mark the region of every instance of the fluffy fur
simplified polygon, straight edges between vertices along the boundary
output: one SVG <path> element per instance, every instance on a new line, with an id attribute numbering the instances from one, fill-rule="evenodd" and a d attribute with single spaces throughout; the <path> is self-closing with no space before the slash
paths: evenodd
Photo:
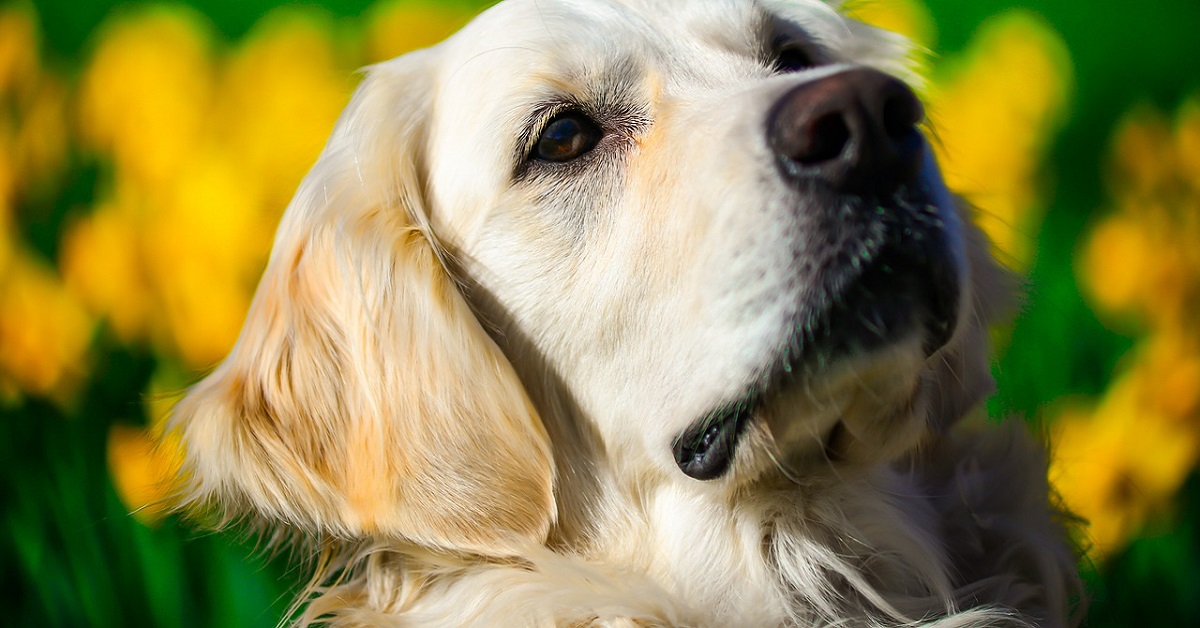
<path id="1" fill-rule="evenodd" d="M 507 0 L 444 43 L 370 68 L 324 151 L 287 210 L 241 337 L 228 358 L 178 405 L 170 428 L 186 449 L 179 506 L 226 522 L 249 517 L 276 537 L 306 539 L 321 551 L 316 576 L 298 604 L 300 621 L 347 626 L 896 626 L 1068 625 L 1079 593 L 1073 560 L 1045 481 L 1045 453 L 1017 426 L 964 419 L 989 391 L 986 326 L 1006 307 L 1007 283 L 926 156 L 920 177 L 964 285 L 951 341 L 927 356 L 915 331 L 824 370 L 802 368 L 781 384 L 765 376 L 794 350 L 798 316 L 828 299 L 819 282 L 832 245 L 816 216 L 824 200 L 781 182 L 763 131 L 773 103 L 798 85 L 866 66 L 907 78 L 904 41 L 843 17 L 817 0 Z M 672 460 L 673 439 L 720 406 L 749 396 L 761 397 L 724 475 L 705 482 L 685 476 Z M 542 123 L 563 107 L 580 109 L 598 121 L 605 135 L 585 157 L 559 165 L 528 158 Z M 774 70 L 771 55 L 781 39 L 806 47 L 814 66 L 784 75 Z"/>

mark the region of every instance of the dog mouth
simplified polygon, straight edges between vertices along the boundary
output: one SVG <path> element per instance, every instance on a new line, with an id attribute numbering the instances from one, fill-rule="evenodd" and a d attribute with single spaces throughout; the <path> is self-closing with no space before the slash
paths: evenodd
<path id="1" fill-rule="evenodd" d="M 921 190 L 909 194 L 902 190 L 885 203 L 861 201 L 855 215 L 870 217 L 853 226 L 839 226 L 840 244 L 823 271 L 815 291 L 806 297 L 792 320 L 790 334 L 772 362 L 736 400 L 723 404 L 689 426 L 672 444 L 673 457 L 681 472 L 699 481 L 721 478 L 730 468 L 739 441 L 754 417 L 789 390 L 832 379 L 842 366 L 880 361 L 889 349 L 918 338 L 926 359 L 950 341 L 958 323 L 962 264 L 953 250 L 954 234 L 943 218 L 946 211 L 931 200 L 934 196 Z M 827 459 L 836 461 L 839 444 L 849 438 L 844 420 L 836 415 L 826 420 L 827 429 L 815 438 L 821 442 Z"/>
<path id="2" fill-rule="evenodd" d="M 849 248 L 826 272 L 814 297 L 797 313 L 793 334 L 781 357 L 782 376 L 791 375 L 798 367 L 816 371 L 841 358 L 865 355 L 916 331 L 922 334 L 924 354 L 929 357 L 949 341 L 957 324 L 960 293 L 959 263 L 951 248 L 940 208 L 922 198 L 915 203 L 899 196 L 890 206 L 876 205 L 873 212 L 878 218 L 862 229 L 863 234 Z"/>
<path id="3" fill-rule="evenodd" d="M 758 409 L 759 400 L 749 398 L 715 411 L 703 420 L 694 423 L 673 442 L 672 450 L 675 461 L 684 474 L 698 480 L 710 480 L 718 478 L 728 470 L 733 458 L 733 453 L 740 437 Z"/>

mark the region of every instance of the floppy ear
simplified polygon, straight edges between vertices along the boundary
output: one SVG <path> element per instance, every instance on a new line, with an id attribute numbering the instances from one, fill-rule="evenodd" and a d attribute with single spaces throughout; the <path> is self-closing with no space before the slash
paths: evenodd
<path id="1" fill-rule="evenodd" d="M 237 344 L 226 360 L 179 403 L 169 427 L 183 442 L 182 506 L 216 510 L 227 520 L 252 515 L 307 531 L 346 537 L 385 537 L 432 546 L 496 555 L 515 554 L 524 543 L 544 541 L 554 513 L 549 441 L 512 367 L 478 321 L 446 271 L 430 239 L 422 198 L 421 161 L 431 93 L 428 68 L 434 52 L 424 51 L 371 68 L 339 122 L 330 141 L 283 216 L 270 259 Z"/>

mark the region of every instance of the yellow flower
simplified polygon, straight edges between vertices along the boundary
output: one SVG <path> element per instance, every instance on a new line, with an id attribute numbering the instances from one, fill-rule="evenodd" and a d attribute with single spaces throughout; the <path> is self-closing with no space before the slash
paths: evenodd
<path id="1" fill-rule="evenodd" d="M 85 360 L 92 333 L 92 322 L 74 296 L 65 290 L 58 278 L 50 268 L 24 251 L 18 250 L 10 254 L 6 266 L 0 272 L 0 335 L 0 381 L 9 389 L 15 387 L 33 394 L 64 400 L 86 370 Z"/>
<path id="2" fill-rule="evenodd" d="M 1116 215 L 1098 224 L 1092 231 L 1083 249 L 1079 264 L 1079 273 L 1088 292 L 1103 312 L 1127 313 L 1136 309 L 1143 301 L 1150 285 L 1154 283 L 1148 279 L 1154 275 L 1156 256 L 1161 244 L 1147 232 L 1143 223 L 1128 216 Z"/>
<path id="3" fill-rule="evenodd" d="M 144 268 L 138 211 L 128 193 L 119 194 L 120 200 L 103 203 L 91 213 L 68 226 L 62 239 L 60 264 L 67 286 L 79 296 L 92 312 L 106 318 L 119 338 L 126 343 L 144 340 L 155 305 L 149 290 L 150 286 Z"/>
<path id="4" fill-rule="evenodd" d="M 1195 244 L 1200 237 L 1200 198 L 1187 170 L 1193 143 L 1200 144 L 1192 135 L 1200 136 L 1200 116 L 1192 103 L 1182 106 L 1173 132 L 1167 118 L 1151 107 L 1137 107 L 1125 116 L 1119 124 L 1112 141 L 1109 181 L 1117 209 L 1094 228 L 1081 256 L 1078 273 L 1103 315 L 1132 314 L 1151 329 L 1194 328 L 1200 291 L 1200 252 Z"/>
<path id="5" fill-rule="evenodd" d="M 367 59 L 372 63 L 386 60 L 416 49 L 427 47 L 437 43 L 459 29 L 469 21 L 473 13 L 454 3 L 443 3 L 430 0 L 392 0 L 375 5 L 369 14 L 366 37 Z"/>
<path id="6" fill-rule="evenodd" d="M 331 36 L 333 25 L 313 14 L 285 10 L 275 12 L 260 21 L 232 57 L 221 81 L 214 122 L 224 153 L 245 177 L 244 184 L 261 188 L 266 214 L 275 222 L 303 176 L 316 160 L 355 84 L 354 65 L 340 59 Z"/>
<path id="7" fill-rule="evenodd" d="M 932 48 L 936 40 L 936 25 L 928 8 L 919 0 L 852 0 L 844 5 L 848 15 L 871 25 L 904 35 L 914 43 L 926 49 Z"/>
<path id="8" fill-rule="evenodd" d="M 165 516 L 168 507 L 166 502 L 173 488 L 171 481 L 180 465 L 181 457 L 174 445 L 159 443 L 152 430 L 116 423 L 110 427 L 107 446 L 108 466 L 113 485 L 123 503 L 140 522 L 147 525 L 155 525 Z"/>
<path id="9" fill-rule="evenodd" d="M 1171 133 L 1168 121 L 1157 109 L 1144 105 L 1135 108 L 1123 116 L 1114 135 L 1110 152 L 1112 156 L 1111 174 L 1107 179 L 1114 187 L 1113 192 L 1119 196 L 1145 196 L 1161 191 L 1174 176 L 1174 158 L 1171 142 Z"/>
<path id="10" fill-rule="evenodd" d="M 18 180 L 27 188 L 30 183 L 39 183 L 60 170 L 65 159 L 67 142 L 66 87 L 56 76 L 42 71 L 38 52 L 40 43 L 33 15 L 28 11 L 14 6 L 0 11 L 0 110 L 5 114 L 0 122 L 1 149 L 8 154 L 1 158 L 5 163 L 1 164 L 0 185 L 0 198 L 10 199 Z"/>
<path id="11" fill-rule="evenodd" d="M 18 111 L 19 123 L 15 139 L 15 172 L 18 178 L 33 183 L 44 182 L 60 172 L 65 164 L 68 144 L 67 90 L 65 85 L 57 78 L 43 73 L 26 104 Z"/>
<path id="12" fill-rule="evenodd" d="M 6 119 L 0 115 L 0 275 L 4 272 L 6 261 L 12 253 L 12 243 L 10 239 L 14 237 L 12 231 L 13 209 L 12 205 L 15 194 L 16 177 L 11 138 L 11 134 L 6 132 Z"/>
<path id="13" fill-rule="evenodd" d="M 200 28 L 201 20 L 193 13 L 174 5 L 168 7 L 158 7 L 109 23 L 100 33 L 100 42 L 82 76 L 79 107 L 80 130 L 87 147 L 111 156 L 118 170 L 118 176 L 131 176 L 141 184 L 153 187 L 167 184 L 182 172 L 182 167 L 204 136 L 204 124 L 211 101 L 213 72 L 206 33 Z"/>
<path id="14" fill-rule="evenodd" d="M 1163 417 L 1141 403 L 1142 395 L 1137 379 L 1127 376 L 1113 383 L 1098 407 L 1089 412 L 1074 407 L 1061 411 L 1052 425 L 1053 457 L 1050 472 L 1051 480 L 1069 508 L 1089 522 L 1088 535 L 1096 557 L 1104 557 L 1119 549 L 1155 510 L 1163 508 L 1185 479 L 1195 460 L 1197 451 L 1197 433 L 1185 424 Z"/>
<path id="15" fill-rule="evenodd" d="M 27 5 L 10 5 L 0 9 L 0 275 L 4 274 L 7 260 L 13 255 L 13 204 L 17 196 L 19 184 L 25 183 L 26 142 L 20 136 L 28 134 L 23 121 L 42 76 L 38 51 L 40 45 L 35 16 Z M 46 111 L 43 105 L 34 108 L 40 113 Z M 37 104 L 42 105 L 44 98 L 39 98 Z"/>
<path id="16" fill-rule="evenodd" d="M 162 180 L 126 176 L 118 169 L 117 191 L 132 189 L 129 218 L 107 233 L 108 239 L 92 238 L 94 246 L 128 240 L 130 270 L 109 278 L 95 276 L 93 294 L 106 294 L 113 321 L 126 320 L 128 328 L 146 327 L 145 333 L 163 353 L 180 359 L 191 368 L 206 368 L 223 358 L 233 345 L 268 253 L 276 223 L 300 179 L 316 159 L 353 86 L 351 69 L 341 64 L 329 33 L 333 26 L 309 14 L 287 11 L 266 17 L 230 59 L 216 81 L 212 107 L 192 108 L 197 133 L 187 138 L 187 150 L 161 169 Z M 144 280 L 150 288 L 152 316 L 138 315 L 138 301 L 120 298 Z M 188 63 L 208 64 L 189 43 Z M 169 86 L 145 86 L 152 90 L 175 89 Z"/>
<path id="17" fill-rule="evenodd" d="M 223 357 L 233 344 L 270 246 L 272 231 L 293 190 L 317 156 L 352 88 L 351 70 L 339 66 L 329 33 L 332 25 L 293 11 L 265 19 L 220 72 L 209 53 L 207 39 L 193 14 L 174 8 L 145 11 L 107 28 L 83 78 L 80 121 L 91 147 L 115 162 L 112 197 L 93 214 L 73 224 L 63 240 L 62 264 L 71 284 L 125 341 L 150 340 L 160 351 L 194 368 L 208 367 Z"/>
<path id="18" fill-rule="evenodd" d="M 1178 113 L 1175 137 L 1175 148 L 1179 161 L 1179 169 L 1184 181 L 1190 184 L 1193 194 L 1200 194 L 1200 95 L 1194 95 L 1181 106 Z"/>
<path id="19" fill-rule="evenodd" d="M 160 349 L 181 358 L 192 368 L 209 368 L 226 355 L 236 339 L 270 246 L 274 220 L 265 220 L 253 187 L 230 159 L 213 153 L 193 164 L 189 175 L 179 181 L 174 196 L 158 208 L 158 212 L 147 219 L 145 238 L 147 272 L 159 300 L 161 333 L 157 339 L 168 343 Z"/>
<path id="20" fill-rule="evenodd" d="M 164 517 L 170 506 L 169 499 L 176 487 L 175 482 L 183 457 L 182 445 L 177 436 L 162 433 L 170 410 L 181 397 L 186 384 L 185 378 L 169 367 L 161 367 L 154 374 L 144 397 L 143 407 L 147 427 L 143 428 L 125 424 L 115 424 L 110 427 L 107 448 L 109 473 L 122 503 L 145 525 L 155 525 Z"/>
<path id="21" fill-rule="evenodd" d="M 35 83 L 40 70 L 39 51 L 40 43 L 36 25 L 36 19 L 27 5 L 10 5 L 0 9 L 0 94 L 19 94 Z"/>
<path id="22" fill-rule="evenodd" d="M 1101 317 L 1131 316 L 1149 332 L 1121 366 L 1123 374 L 1110 387 L 1091 421 L 1069 416 L 1059 419 L 1057 468 L 1063 494 L 1074 508 L 1094 522 L 1092 532 L 1101 555 L 1119 548 L 1151 514 L 1165 505 L 1200 458 L 1200 305 L 1200 255 L 1195 244 L 1200 236 L 1200 200 L 1193 171 L 1200 154 L 1200 113 L 1195 99 L 1181 106 L 1173 129 L 1166 116 L 1149 106 L 1136 107 L 1121 120 L 1112 140 L 1109 180 L 1116 210 L 1094 227 L 1079 259 L 1078 272 Z"/>
<path id="23" fill-rule="evenodd" d="M 1072 80 L 1070 58 L 1062 38 L 1041 19 L 1027 12 L 1011 11 L 987 20 L 962 57 L 947 61 L 935 81 L 929 111 L 936 137 L 935 148 L 949 186 L 981 209 L 977 220 L 1007 261 L 1020 268 L 1030 263 L 1033 241 L 1040 219 L 1036 186 L 1037 173 L 1052 136 L 1062 123 Z"/>
<path id="24" fill-rule="evenodd" d="M 163 430 L 174 406 L 181 400 L 190 384 L 194 382 L 195 375 L 170 363 L 161 363 L 155 371 L 143 396 L 143 417 L 150 432 L 157 433 Z"/>
<path id="25" fill-rule="evenodd" d="M 1138 353 L 1137 367 L 1131 375 L 1139 379 L 1138 388 L 1142 393 L 1140 404 L 1170 420 L 1192 424 L 1192 430 L 1200 429 L 1200 354 L 1200 344 L 1196 337 L 1200 330 L 1193 320 L 1191 329 L 1187 330 L 1171 327 L 1157 331 L 1142 343 Z"/>

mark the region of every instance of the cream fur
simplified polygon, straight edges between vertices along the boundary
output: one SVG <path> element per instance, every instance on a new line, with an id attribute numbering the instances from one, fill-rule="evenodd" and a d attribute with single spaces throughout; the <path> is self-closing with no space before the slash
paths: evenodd
<path id="1" fill-rule="evenodd" d="M 968 417 L 990 388 L 986 326 L 1004 311 L 1010 287 L 927 160 L 924 174 L 949 231 L 961 232 L 962 311 L 953 340 L 927 360 L 914 337 L 778 392 L 751 421 L 728 474 L 705 483 L 685 476 L 673 465 L 669 443 L 694 420 L 749 386 L 780 345 L 796 306 L 815 289 L 792 256 L 821 249 L 803 223 L 811 200 L 778 183 L 761 130 L 770 105 L 794 85 L 864 65 L 907 77 L 903 41 L 847 19 L 817 0 L 507 0 L 440 45 L 371 68 L 321 156 L 289 206 L 239 342 L 228 358 L 178 405 L 171 425 L 186 447 L 181 507 L 228 522 L 242 517 L 321 551 L 312 586 L 299 604 L 299 622 L 351 626 L 933 626 L 1071 625 L 1080 591 L 1070 550 L 1045 478 L 1045 452 L 1015 424 L 995 426 Z M 531 114 L 546 102 L 592 106 L 613 126 L 585 164 L 555 169 L 523 162 Z M 821 52 L 819 68 L 774 76 L 762 55 L 775 31 L 803 38 Z"/>

